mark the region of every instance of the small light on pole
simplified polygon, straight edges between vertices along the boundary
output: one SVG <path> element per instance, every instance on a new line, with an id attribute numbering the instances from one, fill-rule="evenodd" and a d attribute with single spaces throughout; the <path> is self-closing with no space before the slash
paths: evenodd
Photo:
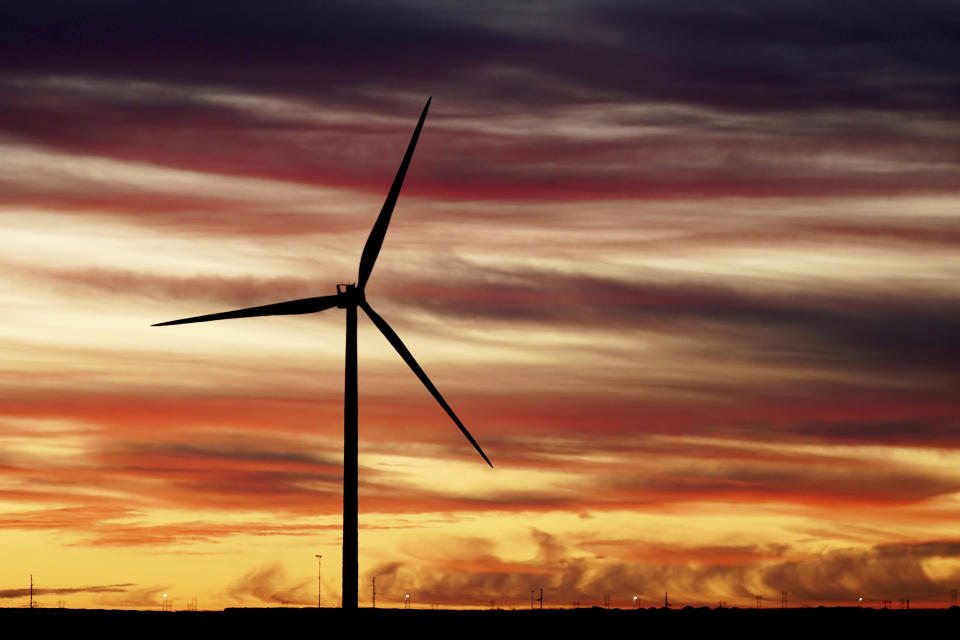
<path id="1" fill-rule="evenodd" d="M 322 572 L 322 554 L 315 554 L 315 556 L 318 560 L 318 609 L 321 608 L 321 600 L 322 584 L 321 580 Z"/>
<path id="2" fill-rule="evenodd" d="M 410 601 L 410 594 L 405 594 L 405 609 L 409 609 Z"/>
<path id="3" fill-rule="evenodd" d="M 162 596 L 163 600 L 162 601 L 162 609 L 163 611 L 167 611 L 167 602 L 168 594 L 163 592 Z"/>
<path id="4" fill-rule="evenodd" d="M 639 599 L 637 595 L 635 595 L 634 597 L 633 595 L 633 600 L 635 609 L 639 608 Z"/>

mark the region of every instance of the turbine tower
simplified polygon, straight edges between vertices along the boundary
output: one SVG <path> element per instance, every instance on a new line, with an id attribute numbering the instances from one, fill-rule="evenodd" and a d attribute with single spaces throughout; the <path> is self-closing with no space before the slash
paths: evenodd
<path id="1" fill-rule="evenodd" d="M 158 323 L 152 326 L 164 326 L 236 318 L 314 313 L 335 307 L 346 309 L 345 389 L 344 394 L 344 440 L 342 606 L 344 610 L 356 610 L 358 605 L 358 509 L 357 496 L 358 476 L 357 359 L 356 327 L 357 323 L 357 307 L 361 308 L 403 359 L 490 467 L 492 463 L 425 373 L 393 329 L 366 301 L 365 288 L 381 248 L 400 191 L 431 102 L 431 97 L 426 103 L 379 215 L 368 237 L 361 256 L 357 284 L 337 284 L 337 294 L 296 300 Z"/>

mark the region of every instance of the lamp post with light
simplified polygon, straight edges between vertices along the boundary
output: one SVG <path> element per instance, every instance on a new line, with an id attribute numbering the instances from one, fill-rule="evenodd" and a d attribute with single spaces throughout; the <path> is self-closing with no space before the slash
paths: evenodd
<path id="1" fill-rule="evenodd" d="M 322 554 L 315 554 L 315 556 L 318 560 L 318 609 L 321 608 L 321 602 L 322 584 L 321 580 L 322 572 Z"/>

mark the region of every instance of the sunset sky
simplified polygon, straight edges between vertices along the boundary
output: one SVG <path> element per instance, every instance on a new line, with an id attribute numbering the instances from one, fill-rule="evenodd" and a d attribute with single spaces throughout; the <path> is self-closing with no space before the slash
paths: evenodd
<path id="1" fill-rule="evenodd" d="M 495 464 L 488 468 L 368 319 L 359 321 L 360 602 L 369 606 L 371 577 L 377 576 L 378 606 L 399 606 L 408 592 L 415 606 L 526 607 L 532 589 L 544 588 L 544 606 L 661 604 L 754 606 L 756 595 L 797 606 L 911 599 L 913 605 L 946 606 L 960 578 L 960 9 L 956 2 L 738 1 L 392 2 L 13 0 L 0 13 L 0 606 L 25 607 L 31 573 L 41 606 L 159 608 L 165 592 L 175 608 L 316 604 L 320 553 L 324 604 L 339 607 L 344 311 L 155 328 L 153 322 L 335 292 L 336 283 L 355 281 L 360 254 L 427 97 L 434 99 L 367 293 L 374 307 L 393 326 Z"/>

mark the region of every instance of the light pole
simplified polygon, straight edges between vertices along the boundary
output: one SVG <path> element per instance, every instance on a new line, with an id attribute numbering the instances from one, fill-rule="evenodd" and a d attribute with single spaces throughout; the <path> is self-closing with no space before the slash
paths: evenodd
<path id="1" fill-rule="evenodd" d="M 405 609 L 409 609 L 410 601 L 410 594 L 405 594 Z"/>
<path id="2" fill-rule="evenodd" d="M 635 609 L 638 609 L 639 607 L 639 599 L 637 595 L 636 594 L 633 598 L 634 605 Z"/>
<path id="3" fill-rule="evenodd" d="M 168 594 L 163 592 L 162 596 L 163 600 L 162 601 L 162 609 L 165 613 L 167 610 L 167 602 Z"/>
<path id="4" fill-rule="evenodd" d="M 321 602 L 322 584 L 321 580 L 322 572 L 322 554 L 315 554 L 315 556 L 318 560 L 318 609 L 321 608 Z"/>

